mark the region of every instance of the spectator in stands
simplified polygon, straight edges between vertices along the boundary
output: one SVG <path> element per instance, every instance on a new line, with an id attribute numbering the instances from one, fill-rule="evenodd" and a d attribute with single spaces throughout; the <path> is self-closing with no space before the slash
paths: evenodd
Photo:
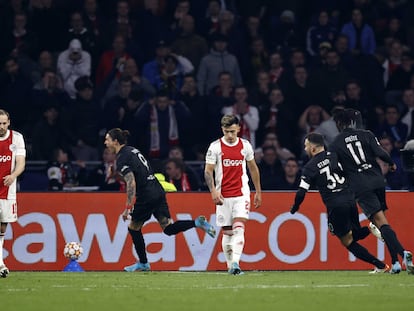
<path id="1" fill-rule="evenodd" d="M 175 158 L 171 158 L 166 161 L 165 165 L 165 169 L 167 180 L 175 185 L 177 191 L 184 191 L 182 192 L 191 191 L 196 191 L 200 190 L 200 184 L 198 178 L 192 170 L 185 170 L 185 164 L 182 159 Z"/>
<path id="2" fill-rule="evenodd" d="M 27 15 L 23 12 L 19 12 L 14 15 L 13 29 L 1 36 L 3 37 L 2 42 L 0 46 L 0 59 L 4 59 L 10 56 L 15 57 L 19 59 L 36 59 L 38 56 L 38 40 L 36 34 L 30 30 L 27 26 Z"/>
<path id="3" fill-rule="evenodd" d="M 377 41 L 380 47 L 381 46 L 389 46 L 392 41 L 398 41 L 404 44 L 406 44 L 406 35 L 400 19 L 398 17 L 394 16 L 389 19 L 387 26 L 382 32 L 377 35 Z"/>
<path id="4" fill-rule="evenodd" d="M 67 130 L 61 120 L 58 106 L 52 103 L 42 106 L 43 116 L 34 126 L 31 136 L 32 146 L 31 159 L 37 161 L 47 161 L 52 160 L 54 150 L 61 146 L 68 145 Z"/>
<path id="5" fill-rule="evenodd" d="M 379 138 L 379 143 L 390 155 L 397 167 L 396 171 L 391 171 L 389 165 L 381 160 L 382 159 L 377 159 L 377 161 L 380 165 L 382 171 L 385 178 L 386 184 L 386 189 L 391 190 L 406 190 L 410 188 L 409 178 L 407 173 L 403 169 L 399 149 L 394 147 L 394 143 L 390 137 L 385 136 Z"/>
<path id="6" fill-rule="evenodd" d="M 208 53 L 208 45 L 206 39 L 199 35 L 195 33 L 194 18 L 190 15 L 186 15 L 181 18 L 179 27 L 181 31 L 180 32 L 175 40 L 171 45 L 171 49 L 173 53 L 184 56 L 191 62 L 194 67 L 195 71 L 197 71 L 202 58 Z"/>
<path id="7" fill-rule="evenodd" d="M 235 101 L 232 106 L 222 108 L 222 115 L 236 115 L 239 120 L 240 130 L 238 134 L 240 138 L 241 137 L 248 140 L 251 144 L 254 149 L 256 145 L 256 131 L 259 125 L 259 113 L 257 108 L 253 106 L 248 103 L 248 93 L 246 87 L 241 85 L 242 86 L 236 86 L 234 92 L 234 99 Z"/>
<path id="8" fill-rule="evenodd" d="M 31 105 L 33 109 L 33 118 L 37 120 L 41 119 L 43 111 L 45 107 L 53 105 L 63 110 L 64 115 L 67 110 L 70 106 L 71 100 L 67 93 L 63 89 L 63 84 L 61 80 L 59 75 L 56 74 L 56 71 L 49 69 L 44 71 L 40 81 L 35 84 L 32 91 L 31 101 Z"/>
<path id="9" fill-rule="evenodd" d="M 173 16 L 169 22 L 169 28 L 171 32 L 173 37 L 176 37 L 178 34 L 184 18 L 186 17 L 184 16 L 189 16 L 191 7 L 191 1 L 187 0 L 176 0 L 176 5 Z"/>
<path id="10" fill-rule="evenodd" d="M 299 65 L 294 68 L 293 79 L 289 84 L 286 91 L 286 96 L 289 100 L 289 102 L 292 106 L 292 113 L 295 119 L 298 119 L 302 113 L 316 97 L 309 81 L 309 77 L 307 68 L 303 65 Z"/>
<path id="11" fill-rule="evenodd" d="M 402 102 L 404 106 L 405 106 L 403 111 L 406 111 L 405 115 L 401 118 L 402 123 L 406 124 L 407 126 L 407 130 L 408 134 L 407 141 L 410 140 L 414 139 L 414 90 L 410 88 L 408 88 L 403 91 L 402 98 Z"/>
<path id="12" fill-rule="evenodd" d="M 43 79 L 42 78 L 42 77 L 45 71 L 49 70 L 56 71 L 56 67 L 55 60 L 51 53 L 48 51 L 44 50 L 42 51 L 41 51 L 39 55 L 38 61 L 35 65 L 34 63 L 34 68 L 31 70 L 30 75 L 32 82 L 34 85 Z"/>
<path id="13" fill-rule="evenodd" d="M 342 65 L 348 72 L 353 73 L 357 70 L 356 66 L 357 68 L 355 57 L 351 52 L 349 48 L 349 40 L 347 36 L 343 34 L 339 34 L 336 39 L 334 43 L 334 48 L 337 52 L 339 57 L 340 57 L 341 63 Z"/>
<path id="14" fill-rule="evenodd" d="M 116 156 L 115 152 L 111 149 L 105 148 L 102 153 L 102 165 L 91 171 L 88 176 L 86 184 L 89 186 L 99 186 L 98 191 L 118 191 L 124 188 L 124 183 L 118 175 L 117 175 L 115 167 L 116 160 Z"/>
<path id="15" fill-rule="evenodd" d="M 287 102 L 281 89 L 277 88 L 272 88 L 269 95 L 268 99 L 260 104 L 258 107 L 259 111 L 259 119 L 260 121 L 257 133 L 257 139 L 260 144 L 268 133 L 274 133 L 279 139 L 282 146 L 285 146 L 293 151 L 294 143 L 293 143 L 296 131 L 295 122 L 296 119 L 292 112 L 291 106 Z"/>
<path id="16" fill-rule="evenodd" d="M 283 171 L 282 175 L 278 178 L 276 185 L 276 190 L 281 190 L 288 191 L 290 190 L 295 191 L 299 187 L 301 174 L 300 176 L 300 169 L 299 164 L 296 158 L 291 158 L 287 159 L 283 167 Z"/>
<path id="17" fill-rule="evenodd" d="M 123 33 L 125 38 L 131 38 L 135 35 L 133 33 L 136 28 L 136 20 L 133 18 L 131 16 L 129 1 L 127 0 L 118 0 L 116 4 L 116 13 L 115 17 L 108 21 L 108 26 L 109 34 L 108 39 L 110 40 L 115 37 L 119 33 Z"/>
<path id="18" fill-rule="evenodd" d="M 67 12 L 62 8 L 57 5 L 56 1 L 48 0 L 41 1 L 30 1 L 31 10 L 31 26 L 38 38 L 39 45 L 42 50 L 47 50 L 53 53 L 61 51 L 61 39 L 64 32 L 67 16 Z"/>
<path id="19" fill-rule="evenodd" d="M 300 136 L 300 144 L 303 145 L 303 139 L 307 134 L 312 132 L 316 130 L 316 129 L 323 121 L 327 120 L 331 117 L 321 106 L 317 105 L 310 105 L 302 114 L 299 119 L 298 123 L 298 127 L 301 133 Z M 302 155 L 304 155 L 304 151 L 302 151 Z"/>
<path id="20" fill-rule="evenodd" d="M 191 160 L 195 159 L 195 153 L 193 149 L 195 145 L 199 144 L 208 143 L 207 126 L 208 126 L 207 111 L 207 106 L 205 98 L 199 94 L 195 77 L 191 74 L 184 75 L 183 84 L 179 92 L 178 100 L 182 101 L 189 109 L 192 117 L 191 118 L 189 127 L 193 130 L 185 133 L 184 132 L 181 142 L 181 146 L 183 147 L 186 158 Z M 194 132 L 200 133 L 194 136 Z"/>
<path id="21" fill-rule="evenodd" d="M 8 57 L 4 63 L 3 69 L 0 73 L 0 102 L 3 108 L 13 116 L 13 128 L 18 131 L 26 134 L 27 131 L 30 131 L 30 127 L 33 123 L 32 116 L 31 95 L 32 86 L 31 81 L 22 73 L 17 59 L 13 57 Z"/>
<path id="22" fill-rule="evenodd" d="M 388 85 L 390 79 L 394 73 L 400 66 L 402 61 L 403 49 L 402 44 L 398 41 L 392 41 L 388 49 L 388 56 L 385 61 L 382 65 L 385 71 L 384 74 L 384 79 L 385 85 Z"/>
<path id="23" fill-rule="evenodd" d="M 57 70 L 62 79 L 63 83 L 63 88 L 73 100 L 76 96 L 76 90 L 74 84 L 76 80 L 80 77 L 85 76 L 90 76 L 91 72 L 91 57 L 89 53 L 83 50 L 81 42 L 77 39 L 70 40 L 70 42 L 67 50 L 64 51 L 59 54 L 57 65 Z"/>
<path id="24" fill-rule="evenodd" d="M 124 70 L 125 65 L 125 61 L 131 57 L 126 50 L 126 38 L 122 35 L 115 35 L 115 36 L 112 42 L 112 49 L 104 52 L 101 56 L 98 66 L 96 74 L 96 85 L 99 86 L 107 79 L 113 69 L 115 73 L 116 78 L 119 78 Z"/>
<path id="25" fill-rule="evenodd" d="M 124 70 L 122 75 L 131 77 L 132 83 L 132 90 L 136 90 L 142 92 L 145 98 L 150 98 L 154 96 L 156 92 L 155 88 L 150 83 L 146 78 L 140 75 L 136 62 L 133 58 L 125 59 Z M 104 97 L 104 101 L 116 95 L 118 91 L 120 80 L 116 75 L 116 67 L 113 68 L 106 81 L 109 85 L 107 89 Z"/>
<path id="26" fill-rule="evenodd" d="M 355 55 L 366 54 L 373 54 L 376 49 L 376 44 L 375 35 L 373 30 L 371 26 L 365 22 L 363 14 L 360 9 L 356 8 L 352 10 L 352 16 L 351 21 L 343 25 L 341 32 L 347 36 L 349 40 L 348 43 L 349 50 Z"/>
<path id="27" fill-rule="evenodd" d="M 329 13 L 325 10 L 321 10 L 318 15 L 316 23 L 307 30 L 306 45 L 307 52 L 312 56 L 316 56 L 319 52 L 320 44 L 323 42 L 329 42 L 332 46 L 337 35 L 337 29 L 330 23 L 329 18 Z"/>
<path id="28" fill-rule="evenodd" d="M 275 148 L 271 146 L 267 146 L 262 148 L 263 155 L 258 167 L 260 171 L 260 175 L 262 190 L 276 190 L 277 181 L 283 173 L 281 161 L 278 158 Z"/>
<path id="29" fill-rule="evenodd" d="M 103 127 L 107 129 L 112 128 L 120 127 L 120 123 L 122 119 L 124 113 L 124 109 L 126 105 L 128 97 L 132 90 L 132 80 L 130 76 L 126 75 L 122 75 L 119 81 L 118 85 L 117 94 L 113 96 L 108 99 L 104 106 Z"/>
<path id="30" fill-rule="evenodd" d="M 262 145 L 258 148 L 256 148 L 255 153 L 255 158 L 257 154 L 256 162 L 259 163 L 261 160 L 263 156 L 263 149 L 267 147 L 273 147 L 276 151 L 277 156 L 279 160 L 283 163 L 288 159 L 295 156 L 291 151 L 283 146 L 281 146 L 278 138 L 276 134 L 271 132 L 269 132 L 264 137 Z"/>
<path id="31" fill-rule="evenodd" d="M 268 72 L 264 70 L 260 70 L 256 75 L 256 80 L 249 91 L 249 99 L 252 105 L 253 105 L 259 108 L 263 103 L 267 102 L 272 88 L 274 86 L 270 81 L 270 77 Z"/>
<path id="32" fill-rule="evenodd" d="M 163 64 L 163 68 L 155 78 L 154 85 L 157 90 L 161 90 L 166 91 L 171 99 L 175 99 L 179 96 L 179 92 L 183 84 L 183 79 L 184 75 L 192 72 L 194 68 L 190 62 L 186 58 L 172 54 L 168 54 L 164 59 Z"/>
<path id="33" fill-rule="evenodd" d="M 209 54 L 203 57 L 201 61 L 197 76 L 199 91 L 201 95 L 209 94 L 212 89 L 218 84 L 219 73 L 225 71 L 230 73 L 234 84 L 238 85 L 242 83 L 242 79 L 238 62 L 235 56 L 231 54 L 227 51 L 227 36 L 220 34 L 215 34 L 212 39 L 212 48 Z"/>
<path id="34" fill-rule="evenodd" d="M 372 118 L 374 117 L 373 110 L 373 105 L 368 97 L 362 90 L 359 81 L 355 80 L 356 79 L 352 79 L 346 82 L 345 88 L 345 92 L 346 100 L 344 104 L 346 108 L 351 108 L 360 111 L 362 115 L 363 121 L 365 125 L 372 124 L 376 121 Z"/>
<path id="35" fill-rule="evenodd" d="M 270 81 L 272 84 L 283 85 L 285 68 L 283 66 L 283 62 L 284 60 L 282 54 L 279 52 L 274 52 L 270 54 L 269 59 L 269 68 L 268 72 L 269 72 Z"/>
<path id="36" fill-rule="evenodd" d="M 222 116 L 222 110 L 225 106 L 229 106 L 233 104 L 234 88 L 233 80 L 230 72 L 224 71 L 219 73 L 218 81 L 218 85 L 213 88 L 206 98 L 207 112 L 207 124 L 219 124 Z M 207 137 L 210 138 L 209 141 L 218 137 L 222 134 L 220 127 L 213 127 L 208 129 Z"/>
<path id="37" fill-rule="evenodd" d="M 75 82 L 75 88 L 77 93 L 76 98 L 73 104 L 71 125 L 72 124 L 76 142 L 76 145 L 82 145 L 84 144 L 95 149 L 99 146 L 98 142 L 99 136 L 99 132 L 102 126 L 102 121 L 100 117 L 102 113 L 100 105 L 97 99 L 94 95 L 94 87 L 91 80 L 88 76 L 79 77 Z M 93 151 L 93 155 L 90 157 L 83 157 L 84 160 L 97 160 L 97 151 Z"/>
<path id="38" fill-rule="evenodd" d="M 378 137 L 382 137 L 386 136 L 391 138 L 394 143 L 394 148 L 400 149 L 403 148 L 407 140 L 408 133 L 408 129 L 407 125 L 402 122 L 400 118 L 400 113 L 397 105 L 387 105 L 385 108 L 385 120 L 384 124 L 375 129 L 374 130 L 374 134 Z"/>
<path id="39" fill-rule="evenodd" d="M 221 1 L 219 0 L 209 0 L 206 12 L 205 19 L 200 22 L 200 31 L 203 36 L 207 38 L 213 34 L 214 33 L 218 31 L 219 27 L 219 16 L 222 8 L 221 7 Z"/>
<path id="40" fill-rule="evenodd" d="M 304 66 L 308 69 L 307 62 L 307 61 L 305 53 L 302 49 L 296 48 L 292 48 L 290 51 L 289 56 L 289 60 L 288 64 L 286 64 L 284 72 L 283 79 L 277 82 L 278 86 L 282 88 L 282 89 L 286 89 L 288 84 L 293 80 L 294 73 L 294 69 L 299 66 Z"/>
<path id="41" fill-rule="evenodd" d="M 155 51 L 155 58 L 148 62 L 143 65 L 142 75 L 153 85 L 157 84 L 156 83 L 156 77 L 158 77 L 164 65 L 164 61 L 165 57 L 171 53 L 171 48 L 166 40 L 160 40 L 157 44 Z"/>
<path id="42" fill-rule="evenodd" d="M 140 135 L 140 149 L 144 154 L 148 154 L 151 159 L 166 159 L 171 146 L 179 145 L 182 133 L 187 129 L 191 115 L 189 110 L 182 101 L 174 101 L 169 98 L 167 92 L 159 91 L 154 100 L 146 101 L 136 113 L 136 117 L 138 128 Z"/>
<path id="43" fill-rule="evenodd" d="M 138 110 L 144 102 L 144 96 L 142 92 L 138 90 L 132 90 L 129 94 L 125 106 L 120 108 L 120 113 L 119 111 L 120 117 L 120 128 L 124 129 L 129 131 L 131 136 L 130 136 L 129 140 L 132 145 L 137 146 L 138 144 L 138 128 L 135 116 Z"/>
<path id="44" fill-rule="evenodd" d="M 94 34 L 100 47 L 103 43 L 103 39 L 105 32 L 105 28 L 106 21 L 100 10 L 96 0 L 85 0 L 83 6 L 83 19 L 86 27 L 90 32 Z"/>
<path id="45" fill-rule="evenodd" d="M 258 37 L 253 39 L 249 47 L 249 61 L 247 75 L 249 83 L 252 83 L 255 79 L 257 75 L 260 71 L 266 70 L 269 62 L 269 55 L 264 41 L 262 37 Z"/>
<path id="46" fill-rule="evenodd" d="M 328 146 L 332 143 L 335 138 L 339 133 L 339 131 L 333 118 L 333 114 L 334 116 L 340 110 L 342 110 L 346 107 L 342 105 L 338 105 L 333 107 L 331 111 L 331 116 L 329 119 L 322 121 L 320 125 L 315 129 L 315 132 L 320 134 L 323 135 L 326 146 Z"/>
<path id="47" fill-rule="evenodd" d="M 401 91 L 410 87 L 411 78 L 414 73 L 414 67 L 413 56 L 411 52 L 403 52 L 401 58 L 401 64 L 395 70 L 389 79 L 386 87 L 388 91 Z"/>
<path id="48" fill-rule="evenodd" d="M 86 170 L 83 163 L 72 163 L 69 158 L 68 152 L 62 148 L 56 148 L 53 152 L 52 161 L 49 162 L 47 170 L 47 175 L 49 180 L 49 184 L 48 189 L 51 191 L 58 191 L 62 190 L 66 188 L 71 188 L 77 186 L 84 185 L 86 178 Z"/>
<path id="49" fill-rule="evenodd" d="M 272 40 L 271 44 L 274 49 L 280 49 L 285 52 L 289 51 L 292 47 L 299 48 L 303 48 L 305 45 L 304 35 L 302 30 L 298 26 L 294 12 L 290 10 L 284 10 L 280 15 L 280 17 L 274 25 L 272 25 Z"/>
<path id="50" fill-rule="evenodd" d="M 338 53 L 334 50 L 329 50 L 326 56 L 326 64 L 320 68 L 315 70 L 310 76 L 309 80 L 310 86 L 313 91 L 317 96 L 315 99 L 318 104 L 328 111 L 332 109 L 330 98 L 332 93 L 339 89 L 343 89 L 346 83 L 349 79 L 349 73 L 342 67 L 340 63 L 340 59 Z"/>

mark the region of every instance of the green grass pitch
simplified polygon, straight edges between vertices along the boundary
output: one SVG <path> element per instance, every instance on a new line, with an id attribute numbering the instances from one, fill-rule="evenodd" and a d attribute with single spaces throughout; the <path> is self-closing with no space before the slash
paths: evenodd
<path id="1" fill-rule="evenodd" d="M 85 310 L 114 311 L 131 310 L 156 311 L 193 310 L 197 311 L 210 310 L 246 310 L 250 311 L 273 310 L 302 310 L 307 311 L 320 310 L 365 310 L 385 311 L 412 310 L 414 306 L 414 275 L 409 275 L 404 271 L 398 275 L 384 274 L 369 275 L 367 271 L 259 271 L 255 272 L 247 271 L 244 275 L 236 276 L 229 275 L 225 272 L 137 272 L 133 273 L 119 272 L 12 272 L 8 278 L 0 279 L 0 309 L 9 311 L 54 310 L 62 311 L 71 310 Z"/>

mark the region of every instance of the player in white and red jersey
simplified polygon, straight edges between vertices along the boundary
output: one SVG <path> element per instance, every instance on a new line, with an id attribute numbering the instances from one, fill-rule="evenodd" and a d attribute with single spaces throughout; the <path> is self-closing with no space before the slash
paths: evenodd
<path id="1" fill-rule="evenodd" d="M 2 182 L 0 185 L 0 277 L 7 277 L 9 271 L 3 261 L 3 251 L 4 237 L 8 223 L 17 222 L 16 184 L 16 179 L 25 170 L 25 159 L 26 153 L 24 140 L 22 134 L 12 130 L 9 130 L 10 122 L 10 115 L 4 110 L 0 109 L 0 175 Z"/>
<path id="2" fill-rule="evenodd" d="M 254 199 L 255 209 L 261 205 L 261 188 L 259 171 L 254 158 L 254 152 L 251 144 L 247 140 L 238 137 L 240 130 L 239 119 L 233 115 L 225 115 L 221 120 L 221 124 L 223 137 L 211 143 L 206 155 L 205 177 L 206 183 L 211 193 L 213 201 L 216 206 L 216 224 L 222 228 L 222 248 L 227 261 L 228 272 L 235 275 L 242 274 L 239 264 L 240 259 L 244 246 L 244 236 L 245 222 L 249 219 L 250 203 L 250 189 L 248 183 L 248 177 L 246 167 L 246 163 L 248 168 L 256 191 Z"/>

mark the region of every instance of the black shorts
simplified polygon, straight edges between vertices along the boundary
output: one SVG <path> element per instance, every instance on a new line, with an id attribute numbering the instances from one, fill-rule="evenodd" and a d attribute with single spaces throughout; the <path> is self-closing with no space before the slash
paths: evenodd
<path id="1" fill-rule="evenodd" d="M 131 213 L 132 220 L 136 222 L 140 222 L 144 223 L 151 218 L 152 214 L 159 222 L 164 218 L 168 218 L 167 219 L 171 218 L 167 202 L 165 196 L 160 197 L 155 200 L 144 202 L 138 202 L 134 205 L 134 209 Z"/>
<path id="2" fill-rule="evenodd" d="M 346 235 L 349 231 L 353 229 L 355 225 L 355 211 L 356 207 L 353 202 L 347 202 L 341 205 L 333 206 L 328 208 L 328 226 L 331 233 L 339 237 Z"/>
<path id="3" fill-rule="evenodd" d="M 371 219 L 373 215 L 380 211 L 384 211 L 388 209 L 387 208 L 385 198 L 385 188 L 380 188 L 373 190 L 364 192 L 358 195 L 356 199 L 362 210 L 368 219 Z"/>

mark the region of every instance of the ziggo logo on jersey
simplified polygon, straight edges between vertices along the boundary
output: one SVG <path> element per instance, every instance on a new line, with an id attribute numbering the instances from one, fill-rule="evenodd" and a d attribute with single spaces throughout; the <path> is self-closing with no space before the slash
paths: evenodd
<path id="1" fill-rule="evenodd" d="M 223 166 L 227 167 L 232 166 L 239 166 L 243 164 L 243 160 L 237 160 L 227 159 L 223 159 Z"/>
<path id="2" fill-rule="evenodd" d="M 0 155 L 0 162 L 7 162 L 12 160 L 10 159 L 12 159 L 10 155 Z"/>

